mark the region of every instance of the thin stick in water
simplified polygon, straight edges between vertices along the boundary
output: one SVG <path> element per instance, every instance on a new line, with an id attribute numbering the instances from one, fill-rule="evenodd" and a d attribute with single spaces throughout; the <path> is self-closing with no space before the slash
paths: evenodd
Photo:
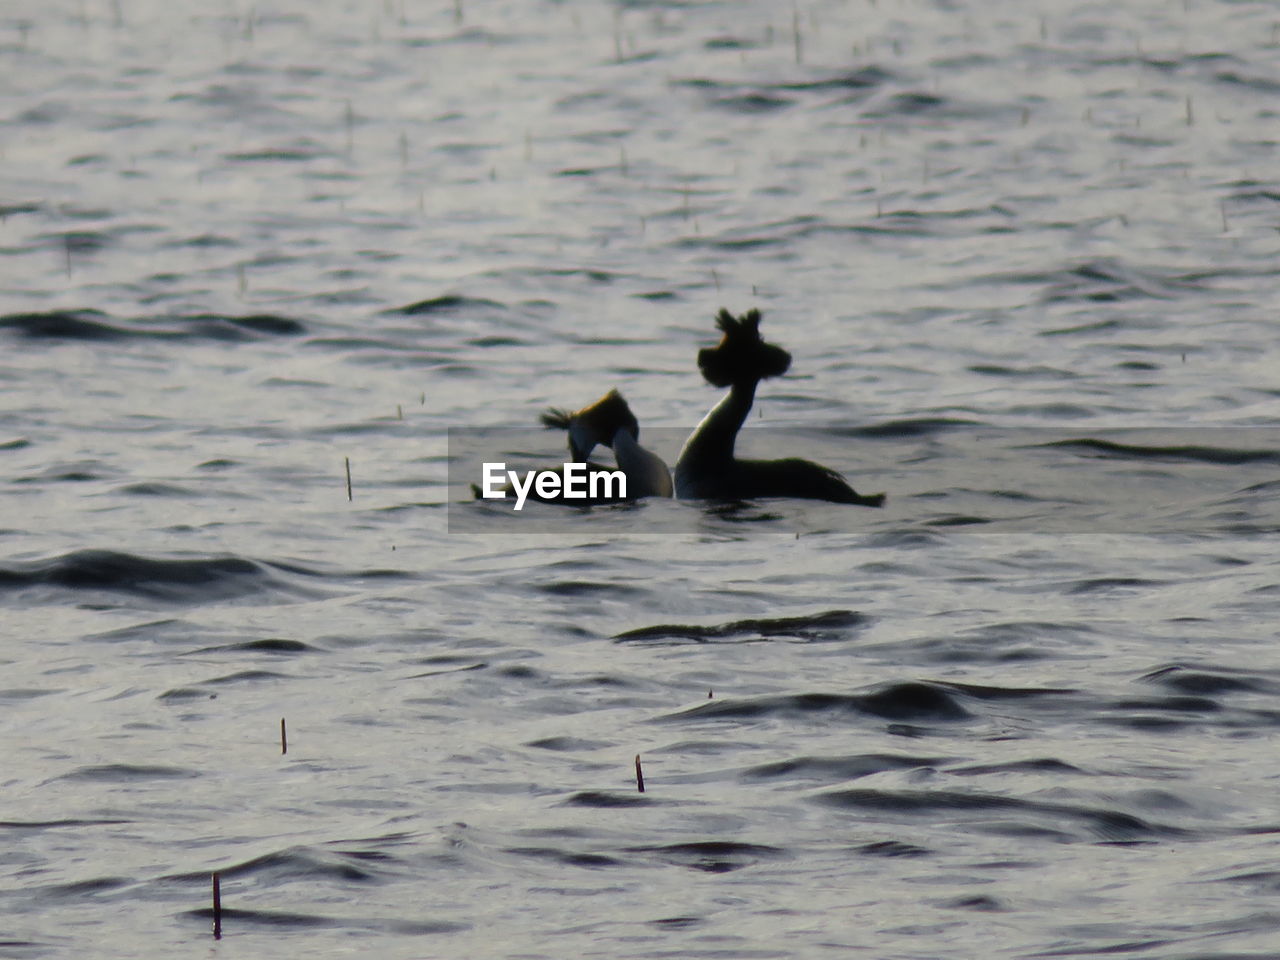
<path id="1" fill-rule="evenodd" d="M 222 931 L 222 914 L 220 890 L 220 875 L 217 871 L 212 874 L 212 901 L 213 923 L 213 935 L 215 939 L 220 939 Z"/>
<path id="2" fill-rule="evenodd" d="M 346 490 L 349 502 L 351 502 L 353 498 L 352 493 L 352 483 L 349 457 L 344 457 L 346 476 Z"/>
<path id="3" fill-rule="evenodd" d="M 645 793 L 645 787 L 640 754 L 635 755 L 635 767 L 636 781 L 638 792 Z"/>
<path id="4" fill-rule="evenodd" d="M 280 721 L 281 749 L 282 756 L 287 754 L 287 741 L 286 720 L 282 717 Z"/>

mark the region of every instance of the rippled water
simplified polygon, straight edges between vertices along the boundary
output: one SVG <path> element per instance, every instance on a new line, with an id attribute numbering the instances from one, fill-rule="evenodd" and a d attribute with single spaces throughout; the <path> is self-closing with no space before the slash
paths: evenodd
<path id="1" fill-rule="evenodd" d="M 257 956 L 462 956 L 1275 957 L 1280 860 L 1273 739 L 1280 724 L 1275 491 L 1279 383 L 1273 358 L 1280 191 L 1275 169 L 1280 18 L 1271 4 L 1239 2 L 699 2 L 584 4 L 506 0 L 184 4 L 16 0 L 0 10 L 0 718 L 0 957 L 167 957 L 211 943 L 210 872 L 222 874 L 223 950 Z M 890 497 L 882 511 L 783 501 L 731 506 L 673 502 L 513 517 L 450 486 L 448 441 L 533 425 L 545 405 L 577 407 L 618 385 L 667 458 L 716 397 L 693 366 L 719 307 L 762 309 L 767 334 L 795 354 L 790 376 L 763 384 L 743 448 L 765 454 L 787 443 Z M 555 461 L 564 438 L 533 431 L 500 452 Z"/>

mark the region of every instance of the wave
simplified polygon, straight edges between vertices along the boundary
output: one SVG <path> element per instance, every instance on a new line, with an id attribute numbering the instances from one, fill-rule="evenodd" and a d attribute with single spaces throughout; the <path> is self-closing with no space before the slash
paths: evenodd
<path id="1" fill-rule="evenodd" d="M 771 717 L 793 717 L 816 714 L 875 718 L 896 721 L 957 721 L 969 719 L 972 715 L 960 702 L 959 697 L 937 684 L 917 681 L 909 681 L 888 684 L 868 694 L 805 693 L 765 696 L 734 700 L 714 700 L 658 719 L 667 721 L 738 720 Z"/>
<path id="2" fill-rule="evenodd" d="M 165 780 L 195 778 L 200 776 L 199 772 L 186 768 L 169 766 L 122 764 L 113 764 L 82 766 L 55 779 L 62 780 L 74 780 L 101 783 L 128 783 L 151 780 Z"/>
<path id="3" fill-rule="evenodd" d="M 448 314 L 479 310 L 490 311 L 507 309 L 503 304 L 488 299 L 468 297 L 455 294 L 449 294 L 426 299 L 388 310 L 383 312 L 390 314 L 415 316 L 422 315 Z"/>
<path id="4" fill-rule="evenodd" d="M 1257 693 L 1280 694 L 1280 682 L 1257 676 L 1246 676 L 1227 668 L 1190 667 L 1179 664 L 1171 664 L 1151 672 L 1142 677 L 1141 681 L 1162 686 L 1179 694 L 1210 696 L 1228 693 Z"/>
<path id="5" fill-rule="evenodd" d="M 977 278 L 977 282 L 1037 285 L 1045 288 L 1040 298 L 1043 303 L 1081 303 L 1116 302 L 1147 299 L 1178 299 L 1189 293 L 1207 292 L 1210 288 L 1204 282 L 1214 277 L 1202 270 L 1182 270 L 1175 268 L 1133 265 L 1118 258 L 1105 257 L 1079 262 L 1057 269 L 1011 273 L 999 273 Z M 1045 331 L 1047 335 L 1070 331 Z"/>
<path id="6" fill-rule="evenodd" d="M 237 342 L 272 337 L 296 336 L 305 333 L 306 327 L 297 319 L 271 314 L 256 314 L 240 316 L 209 314 L 147 318 L 129 322 L 116 321 L 94 308 L 11 314 L 0 316 L 0 328 L 27 339 L 93 342 L 138 339 L 181 340 L 202 340 Z"/>
<path id="7" fill-rule="evenodd" d="M 1090 437 L 1084 437 L 1049 442 L 1035 445 L 1041 447 L 1077 450 L 1116 458 L 1181 462 L 1196 462 L 1229 465 L 1257 463 L 1280 463 L 1280 450 L 1249 449 L 1189 444 L 1159 445 L 1146 445 L 1130 444 Z"/>
<path id="8" fill-rule="evenodd" d="M 791 854 L 777 847 L 752 843 L 718 840 L 714 841 L 697 841 L 658 846 L 642 846 L 627 848 L 628 852 L 651 855 L 658 862 L 690 868 L 707 873 L 725 873 L 744 868 L 765 860 L 791 859 Z"/>
<path id="9" fill-rule="evenodd" d="M 624 641 L 662 639 L 676 639 L 706 641 L 747 635 L 766 638 L 785 637 L 809 640 L 830 639 L 842 636 L 849 629 L 865 626 L 872 618 L 858 612 L 846 610 L 834 610 L 811 615 L 783 618 L 761 618 L 740 620 L 718 625 L 666 624 L 637 628 L 613 635 L 612 639 Z"/>
<path id="10" fill-rule="evenodd" d="M 565 805 L 607 809 L 612 808 L 652 805 L 656 802 L 648 794 L 632 793 L 619 793 L 599 791 L 581 791 L 572 795 L 565 801 Z"/>
<path id="11" fill-rule="evenodd" d="M 805 781 L 834 782 L 853 780 L 889 771 L 935 767 L 948 761 L 945 757 L 916 757 L 886 754 L 860 754 L 841 757 L 822 757 L 804 756 L 758 765 L 743 771 L 742 778 L 749 781 L 793 780 Z"/>
<path id="12" fill-rule="evenodd" d="M 294 599 L 324 596 L 327 592 L 301 582 L 302 578 L 314 578 L 322 575 L 293 565 L 269 564 L 235 556 L 157 559 L 114 551 L 85 549 L 47 559 L 0 565 L 0 592 L 28 593 L 46 591 L 70 591 L 77 595 L 101 593 L 122 594 L 170 604 L 199 604 L 258 596 Z"/>
<path id="13" fill-rule="evenodd" d="M 839 428 L 829 431 L 832 435 L 879 439 L 890 439 L 927 437 L 961 428 L 979 426 L 979 421 L 945 417 L 917 417 L 847 428 Z"/>
<path id="14" fill-rule="evenodd" d="M 1024 835 L 1029 828 L 1066 841 L 1086 841 L 1118 843 L 1194 838 L 1195 832 L 1167 824 L 1163 824 L 1117 809 L 1073 803 L 1030 800 L 1000 795 L 946 790 L 895 791 L 858 788 L 826 792 L 813 798 L 816 803 L 851 811 L 873 811 L 901 818 L 924 817 L 970 822 L 974 827 L 994 833 Z M 1031 820 L 1032 824 L 1018 823 L 1018 819 Z"/>

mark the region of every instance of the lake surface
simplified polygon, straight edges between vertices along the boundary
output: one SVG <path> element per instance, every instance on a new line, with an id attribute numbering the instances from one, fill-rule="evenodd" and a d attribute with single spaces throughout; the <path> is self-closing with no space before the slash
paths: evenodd
<path id="1" fill-rule="evenodd" d="M 1274 958 L 1280 941 L 1279 657 L 1280 403 L 1274 312 L 1280 261 L 1280 15 L 1271 3 L 1144 0 L 1129 2 L 564 2 L 12 0 L 0 14 L 0 956 L 497 957 Z M 758 456 L 807 455 L 890 497 L 880 511 L 788 500 L 726 505 L 667 501 L 586 509 L 473 502 L 466 456 L 548 465 L 563 459 L 564 437 L 536 427 L 544 407 L 579 407 L 618 386 L 667 461 L 718 396 L 694 366 L 720 308 L 763 311 L 765 335 L 793 352 L 791 373 L 763 384 L 739 449 Z M 221 873 L 223 937 L 211 938 L 210 873 Z"/>

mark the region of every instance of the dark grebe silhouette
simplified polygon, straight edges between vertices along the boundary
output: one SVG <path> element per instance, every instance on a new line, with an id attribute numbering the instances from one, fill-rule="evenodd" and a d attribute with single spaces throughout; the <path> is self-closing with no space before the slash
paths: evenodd
<path id="1" fill-rule="evenodd" d="M 612 390 L 597 402 L 576 412 L 571 412 L 558 408 L 550 408 L 541 415 L 540 421 L 545 427 L 568 430 L 569 463 L 585 464 L 588 473 L 607 472 L 614 468 L 587 459 L 597 445 L 614 446 L 616 435 L 633 435 L 639 433 L 639 424 L 624 398 L 616 390 Z M 628 476 L 627 497 L 564 497 L 563 484 L 566 463 L 555 467 L 544 468 L 544 472 L 554 472 L 560 475 L 562 483 L 557 495 L 544 497 L 531 486 L 525 497 L 530 501 L 586 506 L 622 503 L 635 499 L 632 489 L 633 483 Z M 518 493 L 509 481 L 501 489 L 506 498 Z M 477 500 L 484 499 L 480 486 L 472 483 L 471 490 Z M 662 463 L 662 469 L 670 482 L 668 469 Z M 617 468 L 625 473 L 626 469 L 620 463 Z"/>
<path id="2" fill-rule="evenodd" d="M 598 401 L 573 413 L 557 408 L 549 408 L 540 418 L 545 427 L 568 430 L 570 452 L 575 462 L 585 461 L 597 444 L 613 448 L 617 467 L 627 476 L 627 500 L 633 500 L 651 496 L 670 497 L 674 494 L 670 471 L 662 459 L 639 444 L 640 425 L 620 391 L 613 389 Z"/>
<path id="3" fill-rule="evenodd" d="M 546 410 L 540 417 L 540 422 L 549 429 L 562 429 L 568 431 L 568 444 L 573 462 L 585 462 L 596 445 L 611 445 L 614 434 L 620 429 L 628 429 L 635 438 L 639 436 L 639 424 L 625 399 L 617 389 L 613 389 L 593 403 L 575 412 L 553 407 Z"/>
<path id="4" fill-rule="evenodd" d="M 675 466 L 675 492 L 679 498 L 737 500 L 777 497 L 813 499 L 875 507 L 883 505 L 885 494 L 859 495 L 838 472 L 804 459 L 742 460 L 733 455 L 737 435 L 751 409 L 757 384 L 763 379 L 782 375 L 790 367 L 791 357 L 787 350 L 762 340 L 759 332 L 760 312 L 754 309 L 736 318 L 723 308 L 715 320 L 723 335 L 719 345 L 698 351 L 698 366 L 705 379 L 716 387 L 729 387 L 729 393 L 711 409 L 684 444 Z"/>

